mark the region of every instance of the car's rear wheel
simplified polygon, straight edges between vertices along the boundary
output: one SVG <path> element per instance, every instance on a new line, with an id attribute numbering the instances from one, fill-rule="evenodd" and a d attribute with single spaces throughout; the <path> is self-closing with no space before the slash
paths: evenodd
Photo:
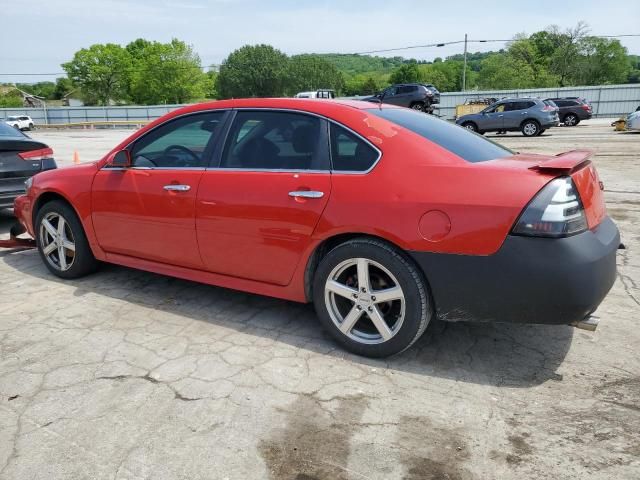
<path id="1" fill-rule="evenodd" d="M 538 135 L 539 136 L 543 134 L 546 130 L 547 129 L 540 129 Z"/>
<path id="2" fill-rule="evenodd" d="M 462 127 L 474 132 L 478 132 L 478 128 L 476 124 L 472 122 L 466 122 L 462 124 Z"/>
<path id="3" fill-rule="evenodd" d="M 384 357 L 399 353 L 410 347 L 424 332 L 432 316 L 432 307 L 426 285 L 421 274 L 413 264 L 390 245 L 376 239 L 360 238 L 343 243 L 332 250 L 322 259 L 314 276 L 313 292 L 315 308 L 323 325 L 340 344 L 353 353 L 371 357 Z"/>
<path id="4" fill-rule="evenodd" d="M 537 136 L 541 130 L 540 126 L 537 121 L 533 120 L 526 120 L 521 126 L 521 130 L 524 136 L 530 137 Z"/>
<path id="5" fill-rule="evenodd" d="M 55 200 L 45 204 L 38 212 L 35 223 L 36 231 L 36 240 L 39 252 L 43 261 L 49 270 L 58 277 L 69 279 L 83 276 L 95 270 L 98 264 L 91 250 L 81 224 L 72 208 L 63 201 Z"/>
<path id="6" fill-rule="evenodd" d="M 28 126 L 28 130 L 30 131 L 33 130 L 34 126 L 33 122 L 32 124 L 31 122 Z"/>
<path id="7" fill-rule="evenodd" d="M 565 126 L 575 126 L 579 123 L 579 119 L 576 114 L 571 113 L 568 113 L 564 118 L 563 122 Z"/>
<path id="8" fill-rule="evenodd" d="M 423 103 L 419 102 L 416 102 L 410 105 L 410 107 L 411 109 L 423 112 L 424 110 L 425 112 L 425 107 Z"/>

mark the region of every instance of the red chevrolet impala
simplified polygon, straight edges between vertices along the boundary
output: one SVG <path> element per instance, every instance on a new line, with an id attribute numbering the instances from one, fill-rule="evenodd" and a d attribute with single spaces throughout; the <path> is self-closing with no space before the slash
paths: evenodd
<path id="1" fill-rule="evenodd" d="M 417 340 L 432 319 L 565 324 L 585 322 L 610 290 L 616 275 L 615 253 L 620 241 L 617 228 L 606 214 L 601 183 L 587 151 L 573 151 L 554 156 L 518 154 L 452 124 L 410 109 L 360 102 L 293 99 L 247 99 L 206 103 L 175 110 L 132 135 L 99 161 L 37 174 L 27 185 L 27 194 L 16 199 L 15 210 L 20 222 L 36 240 L 43 261 L 50 271 L 61 278 L 76 278 L 95 270 L 100 262 L 108 262 L 215 285 L 302 302 L 313 301 L 322 324 L 346 348 L 361 355 L 384 356 L 401 352 Z"/>

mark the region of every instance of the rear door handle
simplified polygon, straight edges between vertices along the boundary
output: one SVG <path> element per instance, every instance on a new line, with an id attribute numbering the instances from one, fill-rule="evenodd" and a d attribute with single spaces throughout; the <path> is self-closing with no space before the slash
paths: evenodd
<path id="1" fill-rule="evenodd" d="M 190 190 L 190 185 L 172 184 L 168 185 L 166 185 L 162 188 L 167 191 L 174 191 L 185 192 Z"/>
<path id="2" fill-rule="evenodd" d="M 305 190 L 301 191 L 292 191 L 287 194 L 291 197 L 313 198 L 321 198 L 324 196 L 324 192 L 318 191 L 310 191 Z"/>

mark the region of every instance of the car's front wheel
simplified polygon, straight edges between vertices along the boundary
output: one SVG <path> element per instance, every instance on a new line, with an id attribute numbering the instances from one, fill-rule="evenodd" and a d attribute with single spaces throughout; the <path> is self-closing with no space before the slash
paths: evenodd
<path id="1" fill-rule="evenodd" d="M 372 357 L 384 357 L 399 353 L 410 347 L 424 332 L 432 317 L 432 307 L 426 284 L 417 268 L 406 258 L 390 245 L 376 239 L 358 238 L 334 247 L 322 260 L 314 276 L 313 293 L 315 308 L 322 323 L 334 338 L 348 350 L 357 354 Z"/>
<path id="2" fill-rule="evenodd" d="M 478 128 L 476 124 L 472 122 L 466 122 L 462 124 L 462 127 L 473 132 L 478 132 Z"/>
<path id="3" fill-rule="evenodd" d="M 416 102 L 410 105 L 410 107 L 411 109 L 423 112 L 425 111 L 425 106 L 423 103 L 419 102 Z"/>
<path id="4" fill-rule="evenodd" d="M 36 230 L 36 241 L 40 255 L 47 268 L 58 277 L 69 279 L 81 277 L 95 270 L 98 264 L 91 250 L 82 226 L 75 212 L 66 202 L 55 200 L 47 203 L 38 211 L 35 224 Z"/>
<path id="5" fill-rule="evenodd" d="M 521 126 L 521 130 L 524 136 L 530 137 L 537 136 L 540 131 L 540 125 L 534 120 L 526 120 Z"/>

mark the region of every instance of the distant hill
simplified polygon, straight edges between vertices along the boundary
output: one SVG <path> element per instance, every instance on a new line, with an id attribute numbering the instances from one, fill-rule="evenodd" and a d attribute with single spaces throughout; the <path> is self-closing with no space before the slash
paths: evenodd
<path id="1" fill-rule="evenodd" d="M 389 73 L 394 69 L 409 61 L 402 57 L 382 57 L 365 55 L 351 54 L 307 54 L 313 56 L 321 58 L 335 65 L 343 73 L 349 75 L 353 75 L 371 72 L 385 73 Z"/>

